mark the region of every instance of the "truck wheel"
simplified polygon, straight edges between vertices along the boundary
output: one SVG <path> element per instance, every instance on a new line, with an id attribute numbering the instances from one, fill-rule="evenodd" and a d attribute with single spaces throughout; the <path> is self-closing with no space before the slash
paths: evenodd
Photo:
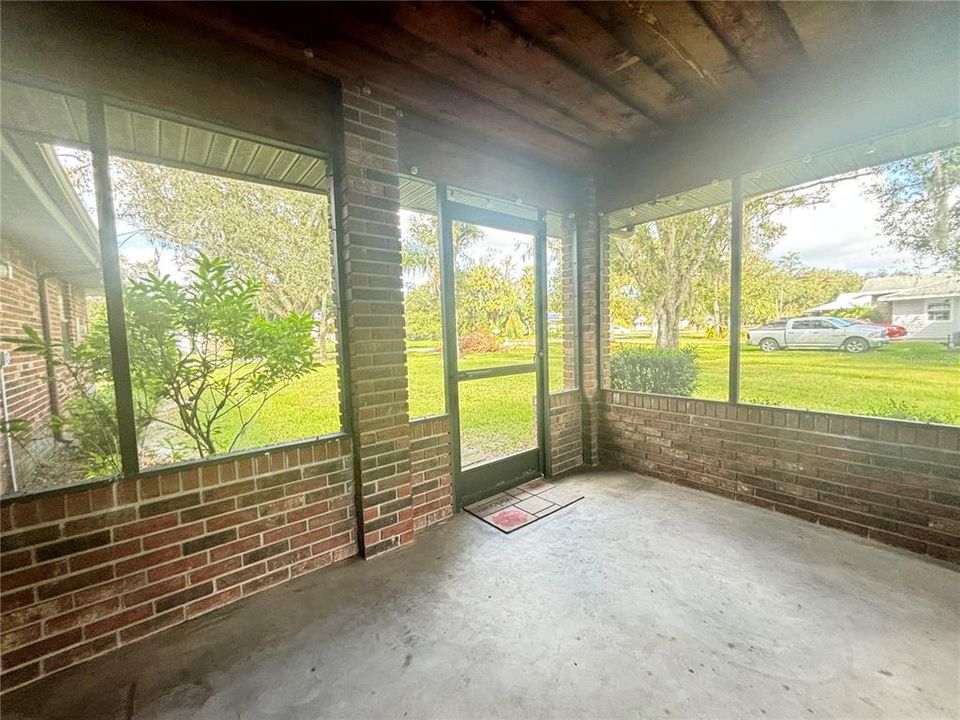
<path id="1" fill-rule="evenodd" d="M 844 350 L 851 353 L 862 353 L 868 351 L 870 348 L 869 344 L 865 339 L 854 337 L 846 340 L 843 345 Z"/>
<path id="2" fill-rule="evenodd" d="M 771 338 L 764 338 L 759 344 L 760 349 L 764 352 L 773 352 L 779 349 L 780 347 L 778 343 L 775 339 Z"/>

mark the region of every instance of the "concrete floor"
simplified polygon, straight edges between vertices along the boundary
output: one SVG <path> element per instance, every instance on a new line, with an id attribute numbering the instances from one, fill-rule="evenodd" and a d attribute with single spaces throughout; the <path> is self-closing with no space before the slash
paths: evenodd
<path id="1" fill-rule="evenodd" d="M 956 718 L 960 712 L 959 574 L 945 567 L 847 534 L 620 471 L 580 474 L 563 481 L 587 494 L 582 502 L 507 536 L 465 513 L 419 537 L 414 546 L 371 562 L 353 561 L 305 577 L 3 697 L 3 718 L 186 718 L 564 718 L 649 717 Z"/>

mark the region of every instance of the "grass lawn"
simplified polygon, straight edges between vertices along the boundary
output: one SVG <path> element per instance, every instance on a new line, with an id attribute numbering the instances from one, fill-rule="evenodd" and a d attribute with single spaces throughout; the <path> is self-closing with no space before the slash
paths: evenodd
<path id="1" fill-rule="evenodd" d="M 936 418 L 942 422 L 960 424 L 960 353 L 949 351 L 938 343 L 915 341 L 897 341 L 876 350 L 859 355 L 838 351 L 812 350 L 785 350 L 764 354 L 757 346 L 743 344 L 741 358 L 741 398 L 742 402 L 863 415 L 902 415 L 905 409 L 916 419 Z M 696 348 L 699 374 L 694 396 L 709 399 L 725 399 L 727 392 L 728 343 L 697 338 L 681 341 Z M 615 340 L 614 346 L 650 345 L 647 338 Z M 901 407 L 895 408 L 890 403 L 901 403 Z"/>
<path id="2" fill-rule="evenodd" d="M 472 462 L 536 446 L 533 404 L 535 393 L 535 375 L 531 373 L 491 379 L 469 381 L 461 384 L 461 409 L 464 430 L 463 439 L 465 461 Z M 336 365 L 331 364 L 317 369 L 282 390 L 269 401 L 238 443 L 236 449 L 252 448 L 334 432 L 340 429 L 338 385 Z M 429 351 L 435 343 L 413 343 L 408 358 L 410 416 L 414 418 L 443 413 L 445 408 L 442 357 L 441 352 Z M 530 344 L 495 353 L 468 355 L 461 360 L 462 370 L 533 362 L 533 348 Z M 562 347 L 551 344 L 551 389 L 562 388 Z M 225 437 L 232 437 L 239 427 L 239 417 L 232 416 L 223 424 Z"/>
<path id="3" fill-rule="evenodd" d="M 950 352 L 938 344 L 906 340 L 860 355 L 829 351 L 783 351 L 767 354 L 750 345 L 743 346 L 741 378 L 742 398 L 746 402 L 865 415 L 903 413 L 905 407 L 891 408 L 890 401 L 902 403 L 912 414 L 960 424 L 960 353 Z M 460 385 L 465 461 L 469 462 L 521 450 L 535 445 L 533 417 L 534 374 L 464 382 Z M 240 450 L 334 432 L 340 428 L 337 370 L 333 364 L 318 368 L 274 396 L 237 445 Z M 410 416 L 415 418 L 444 412 L 442 355 L 421 344 L 408 354 Z M 683 341 L 697 347 L 699 375 L 694 397 L 724 400 L 727 386 L 727 343 L 694 338 Z M 533 348 L 524 346 L 497 353 L 465 356 L 460 363 L 464 369 L 531 362 Z M 562 362 L 550 362 L 551 388 L 562 388 Z M 614 347 L 649 343 L 645 338 L 614 338 Z M 225 429 L 233 433 L 239 422 L 235 417 Z M 551 353 L 559 360 L 560 346 L 551 344 Z"/>

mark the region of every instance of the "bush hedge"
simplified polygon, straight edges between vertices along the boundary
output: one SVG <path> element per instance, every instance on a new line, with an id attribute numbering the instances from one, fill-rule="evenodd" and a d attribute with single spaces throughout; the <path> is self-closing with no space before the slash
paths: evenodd
<path id="1" fill-rule="evenodd" d="M 673 350 L 662 350 L 651 348 L 633 348 L 616 351 L 611 356 L 611 384 L 613 389 L 672 395 L 691 396 L 695 388 L 697 376 L 696 353 L 692 346 Z"/>

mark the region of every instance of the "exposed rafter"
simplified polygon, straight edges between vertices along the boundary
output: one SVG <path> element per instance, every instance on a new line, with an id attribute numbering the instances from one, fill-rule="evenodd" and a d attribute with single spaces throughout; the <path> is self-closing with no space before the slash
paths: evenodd
<path id="1" fill-rule="evenodd" d="M 228 11 L 221 11 L 218 4 L 201 7 L 176 5 L 168 11 L 185 18 L 191 18 L 262 51 L 337 78 L 351 85 L 371 84 L 399 105 L 469 129 L 477 134 L 513 147 L 516 152 L 545 155 L 572 167 L 591 162 L 591 149 L 585 142 L 561 134 L 552 128 L 530 121 L 513 110 L 494 105 L 472 91 L 450 81 L 398 62 L 379 47 L 320 27 L 297 33 L 299 25 L 296 14 L 285 16 L 271 9 L 272 27 L 267 33 L 256 22 L 256 15 L 245 15 L 244 5 L 234 6 Z"/>
<path id="2" fill-rule="evenodd" d="M 610 75 L 593 72 L 584 60 L 581 53 L 577 53 L 577 43 L 571 42 L 561 50 L 557 45 L 558 40 L 562 41 L 562 35 L 557 35 L 553 41 L 540 39 L 517 21 L 515 13 L 534 6 L 521 4 L 500 3 L 496 6 L 484 3 L 478 5 L 483 10 L 489 23 L 500 23 L 516 36 L 518 40 L 529 47 L 550 55 L 588 83 L 610 94 L 661 128 L 666 124 L 667 119 L 663 113 L 654 107 L 652 103 L 643 99 L 623 85 L 612 80 Z M 605 31 L 595 25 L 589 17 L 581 13 L 579 20 L 594 26 L 590 30 L 601 33 Z M 569 12 L 570 8 L 564 3 L 557 6 L 556 11 L 563 10 Z M 653 68 L 647 68 L 653 73 Z"/>
<path id="3" fill-rule="evenodd" d="M 448 51 L 470 64 L 475 70 L 488 73 L 525 90 L 531 95 L 565 107 L 583 121 L 601 122 L 618 140 L 651 132 L 658 126 L 630 104 L 585 76 L 569 62 L 544 48 L 535 39 L 518 32 L 489 9 L 466 3 L 427 3 L 421 4 L 391 3 L 380 6 L 381 11 L 422 40 L 431 41 L 443 36 Z"/>
<path id="4" fill-rule="evenodd" d="M 799 37 L 788 16 L 779 3 L 766 0 L 750 3 L 731 3 L 714 0 L 696 0 L 693 5 L 703 21 L 747 71 L 757 79 L 771 77 L 788 65 L 795 69 L 799 66 L 807 63 L 807 57 Z"/>
<path id="5" fill-rule="evenodd" d="M 321 5 L 318 9 L 322 14 L 324 31 L 339 33 L 364 47 L 370 47 L 389 56 L 400 66 L 410 71 L 421 73 L 440 84 L 450 84 L 454 78 L 459 87 L 498 107 L 505 113 L 511 113 L 540 128 L 542 132 L 561 135 L 578 144 L 597 144 L 609 139 L 604 132 L 566 113 L 565 109 L 541 101 L 497 78 L 475 71 L 465 62 L 447 53 L 439 43 L 424 43 L 401 27 L 379 22 L 359 5 L 326 13 Z"/>

